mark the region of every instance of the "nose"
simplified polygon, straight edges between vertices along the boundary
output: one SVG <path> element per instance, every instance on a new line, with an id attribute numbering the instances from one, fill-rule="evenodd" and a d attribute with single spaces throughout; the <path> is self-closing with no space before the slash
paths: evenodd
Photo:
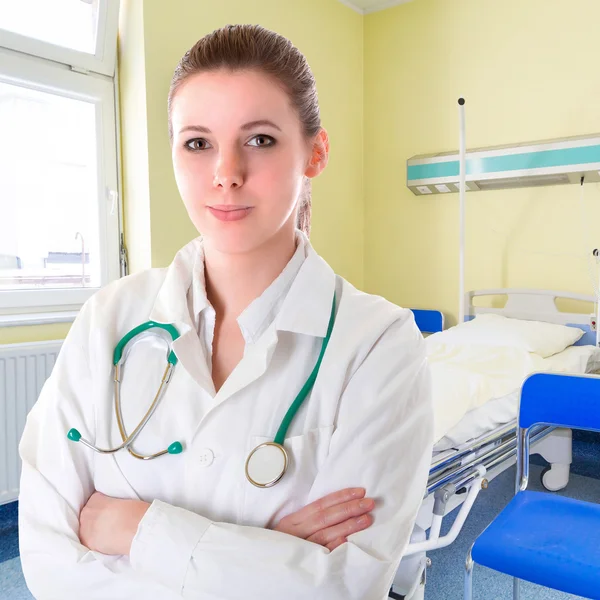
<path id="1" fill-rule="evenodd" d="M 221 187 L 225 189 L 230 189 L 240 187 L 243 183 L 243 166 L 241 161 L 235 152 L 227 152 L 220 155 L 215 171 L 213 183 L 215 188 Z"/>

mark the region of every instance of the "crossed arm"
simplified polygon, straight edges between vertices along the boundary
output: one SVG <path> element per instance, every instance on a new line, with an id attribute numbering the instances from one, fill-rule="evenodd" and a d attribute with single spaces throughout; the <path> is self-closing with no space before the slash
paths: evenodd
<path id="1" fill-rule="evenodd" d="M 273 529 L 323 546 L 331 551 L 347 541 L 349 535 L 368 528 L 373 523 L 373 518 L 369 513 L 376 507 L 373 499 L 365 498 L 365 490 L 361 488 L 349 488 L 329 495 L 308 505 L 302 509 L 283 518 Z M 94 551 L 109 555 L 122 555 L 129 556 L 132 543 L 140 523 L 152 504 L 138 500 L 113 498 L 98 492 L 94 492 L 80 513 L 79 524 L 79 538 L 82 545 Z"/>

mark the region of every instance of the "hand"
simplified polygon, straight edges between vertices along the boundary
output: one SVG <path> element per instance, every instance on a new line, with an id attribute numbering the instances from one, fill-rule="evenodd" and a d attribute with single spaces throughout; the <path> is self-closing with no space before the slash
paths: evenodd
<path id="1" fill-rule="evenodd" d="M 368 528 L 373 522 L 373 517 L 369 514 L 375 506 L 374 500 L 365 498 L 365 490 L 361 488 L 349 488 L 329 495 L 308 505 L 302 509 L 283 518 L 274 529 L 318 544 L 326 547 L 331 551 L 346 542 L 349 535 Z"/>
<path id="2" fill-rule="evenodd" d="M 109 555 L 129 555 L 131 545 L 139 524 L 150 505 L 143 501 L 113 498 L 95 491 L 81 511 L 79 519 L 80 523 L 79 536 L 81 543 L 91 550 L 96 551 Z"/>

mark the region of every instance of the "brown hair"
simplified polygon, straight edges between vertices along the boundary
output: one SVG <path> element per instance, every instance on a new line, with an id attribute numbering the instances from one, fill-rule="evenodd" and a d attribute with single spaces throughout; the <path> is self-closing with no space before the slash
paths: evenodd
<path id="1" fill-rule="evenodd" d="M 296 109 L 306 137 L 311 138 L 319 132 L 321 125 L 315 79 L 305 57 L 288 39 L 259 25 L 228 25 L 201 38 L 181 59 L 174 72 L 168 96 L 168 114 L 169 136 L 172 142 L 173 136 L 171 117 L 173 99 L 178 89 L 188 77 L 197 73 L 221 69 L 236 71 L 251 69 L 260 71 L 271 77 L 282 86 L 289 96 L 292 106 Z M 311 180 L 305 176 L 297 223 L 298 228 L 310 236 L 311 210 Z"/>

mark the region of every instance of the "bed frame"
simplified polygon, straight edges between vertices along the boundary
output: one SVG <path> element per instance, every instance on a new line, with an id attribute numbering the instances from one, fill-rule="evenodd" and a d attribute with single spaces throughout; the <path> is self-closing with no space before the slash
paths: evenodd
<path id="1" fill-rule="evenodd" d="M 489 482 L 516 462 L 516 419 L 452 450 L 435 455 L 432 462 L 426 491 L 410 542 L 398 569 L 389 597 L 395 599 L 424 600 L 427 567 L 432 563 L 427 552 L 448 546 L 455 541 L 480 491 L 487 488 Z M 598 345 L 598 332 L 594 330 L 597 314 L 568 313 L 559 311 L 555 300 L 566 299 L 595 303 L 594 296 L 546 290 L 516 289 L 489 289 L 472 291 L 465 294 L 465 322 L 479 314 L 494 313 L 513 318 L 554 323 L 579 327 L 586 332 L 576 345 Z M 569 429 L 540 426 L 532 432 L 530 453 L 540 455 L 551 465 L 542 472 L 542 483 L 549 491 L 558 491 L 568 485 L 572 451 L 572 437 Z M 422 333 L 435 333 L 443 330 L 444 322 L 443 314 L 439 311 L 414 309 L 415 320 Z M 506 296 L 507 300 L 502 309 L 474 306 L 473 299 L 482 296 Z M 460 505 L 459 511 L 449 532 L 444 536 L 439 536 L 443 518 Z"/>

